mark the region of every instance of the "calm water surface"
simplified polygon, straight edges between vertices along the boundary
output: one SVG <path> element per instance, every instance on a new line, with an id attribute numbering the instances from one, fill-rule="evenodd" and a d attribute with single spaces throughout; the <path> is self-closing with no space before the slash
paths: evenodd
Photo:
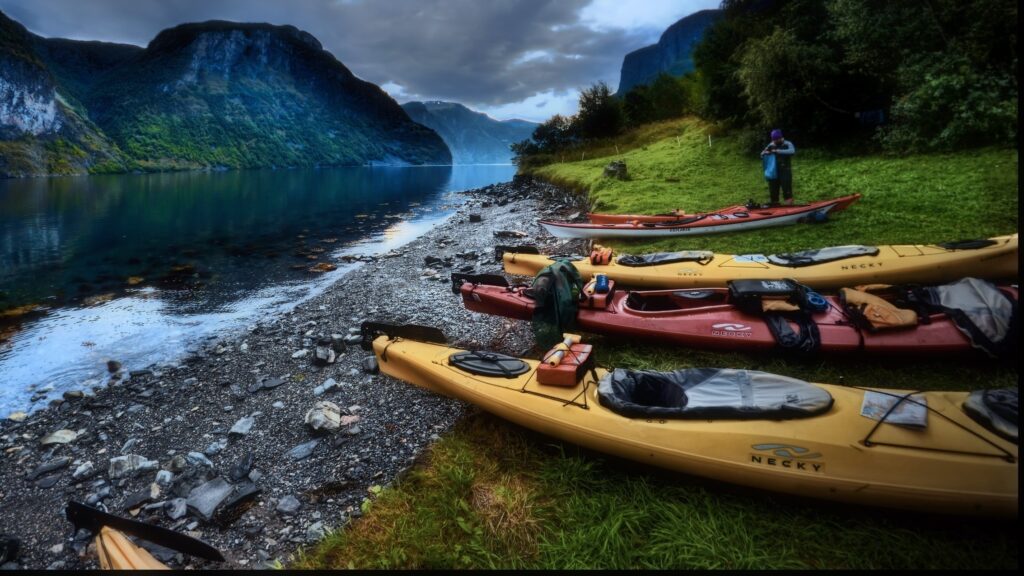
<path id="1" fill-rule="evenodd" d="M 449 167 L 305 169 L 103 176 L 0 181 L 0 314 L 25 305 L 41 306 L 36 312 L 0 321 L 0 377 L 0 418 L 12 411 L 37 409 L 64 391 L 102 384 L 108 358 L 120 360 L 128 370 L 176 361 L 215 334 L 291 308 L 313 296 L 354 265 L 339 264 L 338 256 L 382 253 L 409 242 L 445 219 L 464 201 L 460 191 L 512 179 L 513 166 L 457 166 Z M 316 273 L 307 270 L 320 261 L 338 264 L 336 272 Z"/>

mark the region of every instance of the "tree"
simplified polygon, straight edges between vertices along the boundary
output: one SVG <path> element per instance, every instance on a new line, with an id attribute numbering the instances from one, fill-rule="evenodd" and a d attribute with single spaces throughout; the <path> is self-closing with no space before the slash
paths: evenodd
<path id="1" fill-rule="evenodd" d="M 541 152 L 553 152 L 564 148 L 571 144 L 575 139 L 575 129 L 573 119 L 556 114 L 536 128 L 533 133 L 532 138 Z"/>
<path id="2" fill-rule="evenodd" d="M 828 46 L 801 42 L 789 31 L 777 28 L 765 38 L 748 40 L 740 57 L 740 66 L 736 73 L 753 116 L 764 126 L 782 126 L 806 133 L 828 134 L 839 120 L 836 115 L 852 118 L 853 112 L 840 106 L 845 102 L 836 102 L 832 97 L 832 88 L 841 74 L 835 63 L 835 56 Z"/>
<path id="3" fill-rule="evenodd" d="M 679 117 L 686 113 L 689 106 L 686 90 L 681 79 L 662 72 L 652 83 L 649 91 L 655 120 L 662 120 Z"/>
<path id="4" fill-rule="evenodd" d="M 843 48 L 843 64 L 870 77 L 886 95 L 891 107 L 891 122 L 879 130 L 879 137 L 886 146 L 899 150 L 946 148 L 952 146 L 1015 142 L 1017 137 L 1018 92 L 1016 42 L 1017 3 L 1013 0 L 925 0 L 894 2 L 875 0 L 835 0 L 829 4 L 832 35 Z"/>
<path id="5" fill-rule="evenodd" d="M 654 106 L 650 97 L 649 88 L 645 85 L 637 85 L 623 96 L 623 108 L 626 124 L 631 127 L 639 126 L 653 121 L 655 118 Z"/>
<path id="6" fill-rule="evenodd" d="M 615 136 L 621 132 L 625 123 L 622 103 L 612 95 L 607 85 L 603 82 L 599 82 L 582 91 L 579 98 L 579 109 L 575 123 L 578 128 L 579 136 L 584 139 L 594 139 Z"/>

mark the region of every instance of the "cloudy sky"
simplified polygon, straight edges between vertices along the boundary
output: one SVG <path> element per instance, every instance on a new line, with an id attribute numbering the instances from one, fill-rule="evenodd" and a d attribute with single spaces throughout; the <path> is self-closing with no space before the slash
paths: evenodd
<path id="1" fill-rule="evenodd" d="M 601 80 L 616 90 L 623 56 L 636 49 L 654 43 L 670 24 L 698 10 L 718 7 L 719 0 L 0 0 L 0 10 L 40 36 L 129 43 L 144 46 L 161 30 L 182 23 L 215 19 L 292 25 L 311 33 L 357 76 L 384 87 L 399 103 L 414 100 L 454 100 L 499 119 L 518 117 L 541 122 L 555 113 L 574 114 L 579 90 Z"/>

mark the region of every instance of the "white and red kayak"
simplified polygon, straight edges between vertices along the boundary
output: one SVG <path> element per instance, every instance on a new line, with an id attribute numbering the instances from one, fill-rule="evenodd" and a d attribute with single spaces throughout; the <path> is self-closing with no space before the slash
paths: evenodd
<path id="1" fill-rule="evenodd" d="M 572 223 L 541 220 L 540 224 L 552 235 L 563 238 L 635 238 L 680 236 L 709 234 L 794 224 L 805 221 L 823 221 L 829 213 L 844 210 L 860 198 L 860 193 L 846 196 L 803 204 L 750 207 L 746 205 L 731 206 L 712 212 L 689 215 L 657 215 L 651 216 L 590 214 L 591 223 Z"/>

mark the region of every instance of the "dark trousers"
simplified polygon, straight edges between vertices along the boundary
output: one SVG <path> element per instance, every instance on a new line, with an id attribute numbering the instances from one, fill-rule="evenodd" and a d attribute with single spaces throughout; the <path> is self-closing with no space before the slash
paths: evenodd
<path id="1" fill-rule="evenodd" d="M 781 187 L 783 198 L 787 200 L 793 198 L 792 189 L 792 176 L 791 172 L 780 172 L 778 179 L 768 180 L 770 199 L 771 204 L 779 204 L 779 191 Z"/>

